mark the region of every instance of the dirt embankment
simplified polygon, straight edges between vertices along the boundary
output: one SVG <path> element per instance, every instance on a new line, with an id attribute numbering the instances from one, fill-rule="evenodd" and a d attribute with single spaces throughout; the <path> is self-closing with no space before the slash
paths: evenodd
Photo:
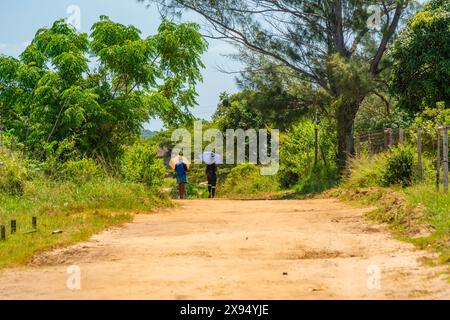
<path id="1" fill-rule="evenodd" d="M 440 269 L 423 266 L 418 259 L 431 254 L 416 250 L 412 245 L 392 239 L 385 227 L 368 222 L 364 217 L 366 210 L 348 206 L 335 200 L 267 201 L 201 200 L 179 202 L 182 207 L 148 215 L 138 215 L 133 223 L 101 233 L 89 241 L 67 248 L 53 251 L 36 256 L 31 266 L 0 271 L 0 298 L 39 299 L 47 298 L 78 299 L 320 299 L 355 298 L 359 299 L 450 298 L 450 284 L 444 281 Z M 72 265 L 80 266 L 81 290 L 67 289 L 67 267 Z"/>

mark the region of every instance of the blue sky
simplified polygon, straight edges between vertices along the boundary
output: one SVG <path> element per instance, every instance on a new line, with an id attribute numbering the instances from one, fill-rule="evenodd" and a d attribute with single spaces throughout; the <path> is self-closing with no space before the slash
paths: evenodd
<path id="1" fill-rule="evenodd" d="M 69 17 L 71 14 L 67 12 L 68 8 L 73 5 L 78 6 L 80 10 L 81 32 L 88 32 L 92 24 L 97 21 L 100 15 L 108 15 L 111 19 L 124 24 L 132 24 L 141 29 L 143 36 L 154 34 L 160 22 L 160 16 L 155 7 L 146 8 L 145 4 L 139 3 L 135 0 L 12 0 L 0 0 L 0 54 L 18 56 L 32 39 L 37 29 L 46 26 L 50 26 L 56 19 Z M 209 41 L 209 51 L 202 57 L 206 67 L 203 71 L 204 82 L 198 85 L 197 90 L 199 94 L 198 105 L 192 113 L 201 118 L 209 119 L 217 106 L 219 93 L 225 91 L 232 93 L 237 91 L 234 76 L 220 72 L 217 67 L 231 71 L 238 71 L 243 67 L 239 64 L 222 55 L 234 52 L 234 48 L 229 44 L 218 41 Z M 159 130 L 163 126 L 159 120 L 153 120 L 145 127 L 152 130 Z M 197 16 L 189 15 L 185 19 L 198 20 Z"/>

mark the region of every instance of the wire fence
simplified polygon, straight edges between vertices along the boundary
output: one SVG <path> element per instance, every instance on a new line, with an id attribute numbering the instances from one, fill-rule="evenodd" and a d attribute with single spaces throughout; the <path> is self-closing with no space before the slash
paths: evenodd
<path id="1" fill-rule="evenodd" d="M 378 130 L 369 131 L 357 134 L 354 138 L 355 148 L 355 156 L 360 159 L 363 154 L 368 156 L 372 156 L 380 153 L 389 151 L 394 147 L 407 142 L 416 147 L 417 157 L 417 174 L 420 181 L 424 180 L 423 158 L 424 152 L 435 157 L 436 185 L 436 189 L 439 193 L 441 184 L 445 193 L 449 193 L 448 178 L 449 173 L 448 162 L 449 154 L 448 143 L 448 126 L 440 126 L 437 130 L 431 130 L 420 128 L 416 130 L 406 130 L 402 128 L 386 128 Z"/>

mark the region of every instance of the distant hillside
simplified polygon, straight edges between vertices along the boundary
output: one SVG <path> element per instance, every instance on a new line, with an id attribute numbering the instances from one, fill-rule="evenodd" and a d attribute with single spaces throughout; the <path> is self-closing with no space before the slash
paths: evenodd
<path id="1" fill-rule="evenodd" d="M 154 132 L 150 130 L 144 129 L 141 134 L 141 138 L 144 139 L 146 139 L 154 135 L 157 132 Z"/>

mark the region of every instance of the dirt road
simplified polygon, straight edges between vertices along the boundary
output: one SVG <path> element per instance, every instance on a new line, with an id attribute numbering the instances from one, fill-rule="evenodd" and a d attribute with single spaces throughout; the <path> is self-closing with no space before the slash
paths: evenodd
<path id="1" fill-rule="evenodd" d="M 355 298 L 359 299 L 378 298 L 450 298 L 450 285 L 443 280 L 439 269 L 424 266 L 416 260 L 430 253 L 415 250 L 411 245 L 392 239 L 384 227 L 367 222 L 364 217 L 365 210 L 351 207 L 334 200 L 272 201 L 195 200 L 179 202 L 182 207 L 148 215 L 138 215 L 133 223 L 98 234 L 89 241 L 64 249 L 60 249 L 37 256 L 31 266 L 0 271 L 0 299 L 42 299 L 47 298 L 82 299 L 316 299 Z M 67 268 L 70 264 L 80 266 L 81 290 L 67 289 Z"/>

